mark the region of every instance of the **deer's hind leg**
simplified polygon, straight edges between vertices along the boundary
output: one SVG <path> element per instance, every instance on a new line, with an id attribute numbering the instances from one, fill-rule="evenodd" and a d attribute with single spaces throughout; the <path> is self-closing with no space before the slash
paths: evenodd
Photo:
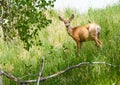
<path id="1" fill-rule="evenodd" d="M 102 47 L 102 43 L 96 36 L 92 36 L 92 38 L 95 42 L 97 47 L 98 45 L 101 49 Z"/>

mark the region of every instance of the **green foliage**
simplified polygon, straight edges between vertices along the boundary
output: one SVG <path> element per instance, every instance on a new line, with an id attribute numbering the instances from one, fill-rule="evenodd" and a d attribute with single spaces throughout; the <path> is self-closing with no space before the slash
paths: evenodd
<path id="1" fill-rule="evenodd" d="M 43 73 L 43 77 L 48 76 L 66 68 L 72 65 L 79 64 L 77 63 L 84 62 L 99 62 L 97 61 L 110 63 L 117 66 L 114 66 L 116 67 L 101 64 L 91 65 L 85 65 L 80 67 L 80 68 L 72 70 L 55 78 L 49 79 L 46 81 L 39 83 L 42 85 L 120 85 L 120 32 L 120 5 L 117 5 L 112 7 L 108 7 L 105 9 L 94 10 L 92 9 L 89 10 L 88 14 L 81 15 L 75 12 L 74 11 L 75 17 L 72 22 L 72 26 L 84 25 L 88 23 L 88 20 L 91 20 L 93 22 L 100 24 L 100 25 L 102 29 L 100 39 L 103 43 L 103 47 L 104 48 L 100 49 L 96 47 L 94 42 L 91 41 L 83 43 L 83 45 L 81 49 L 80 56 L 76 55 L 76 46 L 74 40 L 67 34 L 66 29 L 64 25 L 61 21 L 59 21 L 58 17 L 61 13 L 52 10 L 52 11 L 49 10 L 50 14 L 49 17 L 55 21 L 51 23 L 47 28 L 48 29 L 43 29 L 41 30 L 36 38 L 39 42 L 40 46 L 38 46 L 40 50 L 36 50 L 36 47 L 34 47 L 28 51 L 24 50 L 21 46 L 21 44 L 14 45 L 13 43 L 7 45 L 2 41 L 0 41 L 0 67 L 5 70 L 20 78 L 24 79 L 22 80 L 36 79 L 39 72 L 42 57 L 44 56 L 45 60 L 45 64 Z M 3 76 L 4 85 L 17 85 L 16 83 L 4 77 Z M 73 10 L 68 10 L 63 13 L 67 19 L 73 12 Z M 24 77 L 23 76 L 31 74 L 33 75 L 22 78 Z M 36 85 L 34 84 L 29 84 L 32 85 Z M 32 27 L 35 28 L 37 27 Z"/>
<path id="2" fill-rule="evenodd" d="M 47 0 L 49 1 L 43 0 L 18 0 L 20 1 L 16 0 L 9 0 L 11 1 L 7 0 L 9 1 L 4 2 L 6 1 L 2 2 L 5 3 L 6 3 L 7 6 L 3 5 L 4 7 L 5 12 L 4 16 L 4 20 L 9 20 L 7 21 L 9 22 L 5 23 L 6 31 L 9 37 L 10 36 L 12 38 L 16 37 L 16 36 L 22 40 L 24 44 L 24 48 L 28 50 L 34 45 L 39 45 L 39 42 L 37 42 L 41 39 L 37 40 L 36 39 L 38 37 L 39 31 L 43 28 L 44 28 L 49 25 L 50 22 L 51 24 L 51 20 L 46 18 L 45 14 L 43 13 L 49 8 L 47 7 L 51 7 L 55 6 L 53 4 L 55 0 Z M 37 41 L 35 43 L 34 39 L 35 40 Z"/>

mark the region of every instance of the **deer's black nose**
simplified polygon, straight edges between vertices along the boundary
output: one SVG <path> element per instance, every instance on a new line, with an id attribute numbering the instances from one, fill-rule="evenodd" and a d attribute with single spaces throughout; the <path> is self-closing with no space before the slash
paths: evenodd
<path id="1" fill-rule="evenodd" d="M 66 27 L 69 27 L 71 25 L 67 24 L 66 23 Z"/>
<path id="2" fill-rule="evenodd" d="M 66 25 L 66 27 L 69 27 L 69 25 Z"/>

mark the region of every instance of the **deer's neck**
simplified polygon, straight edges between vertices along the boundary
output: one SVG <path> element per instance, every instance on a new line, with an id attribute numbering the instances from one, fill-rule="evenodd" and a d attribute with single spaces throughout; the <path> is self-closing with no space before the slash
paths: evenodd
<path id="1" fill-rule="evenodd" d="M 72 32 L 73 30 L 71 26 L 68 26 L 67 29 L 68 34 L 71 36 L 72 36 Z"/>

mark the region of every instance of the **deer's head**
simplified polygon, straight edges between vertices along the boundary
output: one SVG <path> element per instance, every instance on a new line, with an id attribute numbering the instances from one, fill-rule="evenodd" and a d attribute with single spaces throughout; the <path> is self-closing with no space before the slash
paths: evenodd
<path id="1" fill-rule="evenodd" d="M 59 18 L 60 20 L 64 22 L 65 26 L 68 28 L 70 25 L 70 23 L 74 17 L 74 14 L 72 14 L 70 18 L 67 20 L 63 19 L 60 15 Z"/>

